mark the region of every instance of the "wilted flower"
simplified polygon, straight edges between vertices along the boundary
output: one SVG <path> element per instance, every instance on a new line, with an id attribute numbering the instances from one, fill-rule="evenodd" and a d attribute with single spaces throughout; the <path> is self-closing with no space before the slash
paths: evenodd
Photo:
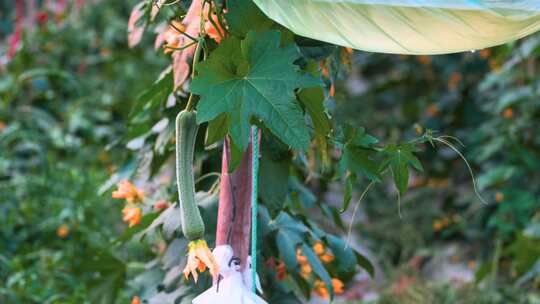
<path id="1" fill-rule="evenodd" d="M 196 283 L 198 279 L 198 275 L 197 271 L 202 272 L 206 270 L 207 266 L 211 275 L 215 278 L 219 273 L 219 267 L 216 261 L 205 240 L 199 239 L 200 240 L 191 241 L 188 245 L 188 257 L 186 265 L 183 271 L 185 277 L 187 280 L 191 273 Z"/>
<path id="2" fill-rule="evenodd" d="M 135 225 L 139 224 L 142 216 L 142 211 L 140 208 L 136 207 L 124 207 L 122 211 L 123 218 L 122 218 L 124 222 L 128 222 L 129 223 L 129 227 L 135 226 Z"/>
<path id="3" fill-rule="evenodd" d="M 159 47 L 165 41 L 165 46 L 164 53 L 169 53 L 174 51 L 174 48 L 180 48 L 186 43 L 182 36 L 182 32 L 185 32 L 186 28 L 184 24 L 177 20 L 173 20 L 167 27 L 167 28 L 156 37 L 155 48 Z"/>
<path id="4" fill-rule="evenodd" d="M 133 185 L 133 184 L 126 180 L 122 180 L 117 186 L 117 190 L 112 192 L 112 198 L 119 199 L 126 199 L 127 203 L 132 203 L 144 200 L 144 192 Z"/>
<path id="5" fill-rule="evenodd" d="M 218 19 L 216 15 L 212 13 L 211 19 L 212 17 L 212 21 L 208 20 L 206 20 L 205 25 L 205 31 L 209 37 L 215 41 L 219 44 L 221 41 L 223 35 L 224 37 L 224 31 L 220 24 Z M 213 25 L 215 24 L 216 26 Z"/>

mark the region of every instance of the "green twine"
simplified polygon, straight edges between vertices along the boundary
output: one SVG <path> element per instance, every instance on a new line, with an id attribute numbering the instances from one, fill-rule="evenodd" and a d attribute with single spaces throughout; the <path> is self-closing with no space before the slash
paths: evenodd
<path id="1" fill-rule="evenodd" d="M 259 155 L 258 129 L 255 125 L 251 127 L 252 151 L 252 161 L 251 184 L 251 206 L 252 210 L 251 231 L 251 250 L 252 284 L 252 290 L 255 294 L 257 289 L 256 284 L 257 274 L 256 270 L 257 266 L 257 217 L 258 209 L 257 203 L 258 177 Z"/>

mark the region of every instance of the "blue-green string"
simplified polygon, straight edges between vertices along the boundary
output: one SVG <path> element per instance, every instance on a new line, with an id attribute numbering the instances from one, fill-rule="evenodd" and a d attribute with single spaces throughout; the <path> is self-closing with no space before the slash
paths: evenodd
<path id="1" fill-rule="evenodd" d="M 258 178 L 259 156 L 259 152 L 258 129 L 256 126 L 252 126 L 251 129 L 252 151 L 252 160 L 251 183 L 251 206 L 252 210 L 251 227 L 251 256 L 252 278 L 252 290 L 255 294 L 257 289 L 256 283 L 257 275 L 257 215 L 258 211 L 257 204 L 257 198 Z"/>

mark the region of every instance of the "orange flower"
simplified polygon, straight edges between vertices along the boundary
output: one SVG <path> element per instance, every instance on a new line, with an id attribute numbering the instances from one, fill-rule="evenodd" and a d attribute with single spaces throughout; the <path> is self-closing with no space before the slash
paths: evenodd
<path id="1" fill-rule="evenodd" d="M 281 281 L 282 280 L 284 280 L 287 276 L 286 266 L 285 265 L 283 261 L 281 261 L 277 266 L 276 271 L 277 269 L 277 279 Z"/>
<path id="2" fill-rule="evenodd" d="M 428 116 L 433 117 L 438 116 L 439 114 L 439 110 L 437 106 L 438 105 L 432 104 L 430 105 L 429 105 L 426 111 Z"/>
<path id="3" fill-rule="evenodd" d="M 335 258 L 332 254 L 327 253 L 321 256 L 320 257 L 320 258 L 323 263 L 327 263 L 327 264 L 332 262 Z"/>
<path id="4" fill-rule="evenodd" d="M 215 41 L 219 44 L 221 41 L 222 37 L 224 37 L 225 33 L 219 22 L 218 17 L 214 14 L 212 14 L 212 19 L 213 23 L 209 20 L 208 19 L 205 23 L 205 31 L 209 37 Z M 217 28 L 213 25 L 216 24 Z"/>
<path id="5" fill-rule="evenodd" d="M 422 55 L 416 57 L 417 61 L 423 65 L 429 65 L 431 62 L 431 58 L 430 56 Z"/>
<path id="6" fill-rule="evenodd" d="M 324 244 L 320 241 L 316 241 L 314 245 L 313 244 L 313 249 L 316 254 L 319 255 L 319 256 L 324 254 L 325 252 L 325 248 Z"/>
<path id="7" fill-rule="evenodd" d="M 437 232 L 443 229 L 444 227 L 443 223 L 441 222 L 443 221 L 438 220 L 434 220 L 432 226 L 433 226 L 433 230 Z"/>
<path id="8" fill-rule="evenodd" d="M 179 21 L 173 19 L 166 29 L 157 36 L 154 45 L 156 49 L 160 46 L 165 42 L 165 46 L 164 51 L 165 54 L 173 52 L 175 48 L 181 48 L 186 41 L 182 38 L 183 33 L 186 29 L 185 25 Z"/>
<path id="9" fill-rule="evenodd" d="M 312 272 L 312 268 L 309 264 L 305 264 L 301 266 L 301 268 L 300 273 L 302 277 L 307 278 L 309 277 Z"/>
<path id="10" fill-rule="evenodd" d="M 328 69 L 325 64 L 325 60 L 323 60 L 319 62 L 319 67 L 320 65 L 322 75 L 326 78 L 330 77 L 329 76 L 329 72 Z"/>
<path id="11" fill-rule="evenodd" d="M 130 203 L 138 202 L 144 200 L 144 192 L 133 185 L 133 184 L 126 180 L 122 180 L 117 186 L 117 190 L 112 192 L 112 198 L 119 199 L 126 199 L 127 202 Z"/>
<path id="12" fill-rule="evenodd" d="M 131 301 L 131 304 L 140 304 L 141 302 L 139 297 L 138 296 L 134 296 Z"/>
<path id="13" fill-rule="evenodd" d="M 350 66 L 351 64 L 351 62 L 353 51 L 351 48 L 342 48 L 341 53 L 341 63 L 346 66 Z"/>
<path id="14" fill-rule="evenodd" d="M 140 223 L 140 222 L 142 215 L 142 211 L 140 208 L 136 207 L 126 207 L 122 209 L 123 220 L 124 222 L 128 222 L 129 223 L 129 227 L 132 227 Z"/>
<path id="15" fill-rule="evenodd" d="M 329 95 L 330 97 L 334 97 L 335 93 L 335 87 L 334 83 L 331 83 L 329 91 Z"/>
<path id="16" fill-rule="evenodd" d="M 318 279 L 317 279 L 314 284 L 314 293 L 320 297 L 324 299 L 329 299 L 329 292 L 324 282 Z"/>
<path id="17" fill-rule="evenodd" d="M 495 59 L 490 59 L 488 62 L 490 69 L 494 72 L 498 73 L 500 69 L 500 65 L 499 62 Z"/>
<path id="18" fill-rule="evenodd" d="M 482 49 L 479 53 L 480 58 L 484 59 L 488 58 L 491 54 L 491 50 L 489 49 Z"/>
<path id="19" fill-rule="evenodd" d="M 64 224 L 63 224 L 59 226 L 56 231 L 57 236 L 61 238 L 66 238 L 69 234 L 69 229 L 68 225 Z"/>
<path id="20" fill-rule="evenodd" d="M 502 202 L 504 199 L 504 194 L 501 192 L 496 192 L 495 197 L 495 201 L 498 203 Z"/>
<path id="21" fill-rule="evenodd" d="M 456 72 L 452 73 L 448 82 L 448 88 L 452 90 L 456 89 L 458 85 L 461 81 L 462 80 L 462 76 L 460 73 Z"/>
<path id="22" fill-rule="evenodd" d="M 200 240 L 191 241 L 188 245 L 188 257 L 186 265 L 183 271 L 185 278 L 188 279 L 190 273 L 193 277 L 196 283 L 198 279 L 198 275 L 197 271 L 202 272 L 206 270 L 206 267 L 208 267 L 212 277 L 216 278 L 219 273 L 219 267 L 208 246 L 205 240 L 199 239 Z"/>
<path id="23" fill-rule="evenodd" d="M 296 252 L 296 258 L 298 262 L 300 265 L 304 265 L 308 263 L 308 261 L 307 257 L 302 255 L 301 253 L 301 249 L 299 247 Z"/>
<path id="24" fill-rule="evenodd" d="M 513 118 L 514 114 L 513 110 L 512 108 L 508 108 L 504 110 L 502 116 L 507 119 L 509 119 Z"/>
<path id="25" fill-rule="evenodd" d="M 332 278 L 332 286 L 335 294 L 342 294 L 344 291 L 344 284 L 341 280 L 336 278 Z"/>
<path id="26" fill-rule="evenodd" d="M 0 131 L 2 131 L 6 126 L 6 124 L 2 121 L 0 121 Z"/>

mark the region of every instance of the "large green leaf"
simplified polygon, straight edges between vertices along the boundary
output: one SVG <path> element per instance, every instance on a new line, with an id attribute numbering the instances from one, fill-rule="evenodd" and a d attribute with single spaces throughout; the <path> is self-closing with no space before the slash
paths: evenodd
<path id="1" fill-rule="evenodd" d="M 276 242 L 278 249 L 287 269 L 290 270 L 296 270 L 295 268 L 298 264 L 296 257 L 296 248 L 302 241 L 301 237 L 296 233 L 290 231 L 284 230 L 279 230 L 276 235 Z"/>
<path id="2" fill-rule="evenodd" d="M 292 63 L 300 56 L 298 48 L 291 44 L 280 48 L 280 33 L 276 31 L 267 31 L 262 33 L 249 32 L 245 39 L 241 41 L 233 37 L 226 40 L 212 53 L 208 59 L 198 65 L 198 75 L 193 81 L 191 89 L 193 93 L 199 94 L 201 98 L 197 106 L 198 113 L 197 118 L 199 123 L 209 121 L 223 113 L 228 113 L 230 119 L 229 132 L 233 140 L 241 150 L 245 149 L 249 143 L 250 123 L 251 118 L 260 119 L 269 130 L 290 147 L 297 149 L 304 149 L 308 147 L 310 138 L 303 114 L 294 94 L 295 88 L 313 87 L 319 85 L 319 79 L 300 73 L 298 67 Z"/>
<path id="3" fill-rule="evenodd" d="M 307 112 L 310 116 L 316 133 L 320 135 L 326 135 L 330 132 L 331 126 L 330 121 L 325 111 L 324 102 L 324 90 L 320 87 L 314 87 L 301 90 L 298 95 L 299 100 L 305 107 Z"/>
<path id="4" fill-rule="evenodd" d="M 408 186 L 409 178 L 409 165 L 419 171 L 423 171 L 423 167 L 417 157 L 413 153 L 416 148 L 414 145 L 408 143 L 400 145 L 389 145 L 382 152 L 388 156 L 382 165 L 382 170 L 388 167 L 390 168 L 394 181 L 396 187 L 401 195 L 405 194 Z"/>
<path id="5" fill-rule="evenodd" d="M 348 145 L 347 145 L 343 152 L 343 154 L 340 162 L 343 167 L 348 168 L 353 172 L 359 175 L 363 175 L 371 180 L 378 181 L 379 179 L 379 170 L 378 163 L 372 158 L 375 153 L 371 150 L 358 148 Z"/>
<path id="6" fill-rule="evenodd" d="M 261 31 L 269 28 L 273 22 L 265 16 L 255 4 L 250 0 L 229 0 L 227 3 L 228 11 L 225 16 L 231 32 L 237 36 L 244 37 L 250 30 Z"/>

